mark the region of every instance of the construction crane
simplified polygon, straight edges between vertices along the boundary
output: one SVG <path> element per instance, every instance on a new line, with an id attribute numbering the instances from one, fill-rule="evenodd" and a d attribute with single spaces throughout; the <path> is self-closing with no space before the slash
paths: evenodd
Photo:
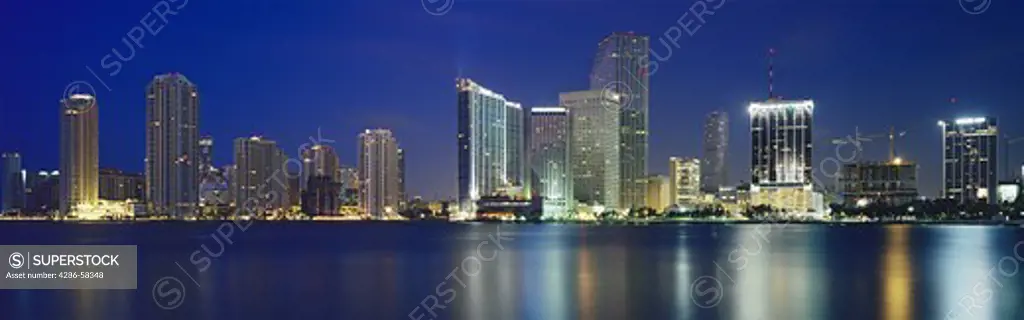
<path id="1" fill-rule="evenodd" d="M 889 162 L 896 162 L 898 158 L 896 152 L 896 144 L 895 142 L 896 138 L 903 138 L 907 133 L 907 131 L 901 131 L 897 133 L 894 127 L 890 127 L 890 132 L 883 134 L 861 135 L 859 127 L 855 127 L 855 133 L 853 137 L 849 137 L 833 139 L 832 143 L 837 145 L 854 144 L 859 150 L 863 148 L 860 147 L 861 142 L 870 142 L 875 140 L 873 139 L 888 138 L 889 142 Z M 855 157 L 856 162 L 860 160 L 860 152 L 858 152 Z"/>

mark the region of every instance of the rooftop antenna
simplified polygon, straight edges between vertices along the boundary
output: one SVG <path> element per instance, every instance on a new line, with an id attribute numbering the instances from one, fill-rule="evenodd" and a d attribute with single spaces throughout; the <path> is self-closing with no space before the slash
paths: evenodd
<path id="1" fill-rule="evenodd" d="M 770 100 L 775 99 L 773 88 L 773 70 L 775 50 L 774 48 L 770 48 L 768 52 L 769 56 L 768 55 L 769 60 L 768 71 L 768 86 L 769 92 L 768 99 Z"/>

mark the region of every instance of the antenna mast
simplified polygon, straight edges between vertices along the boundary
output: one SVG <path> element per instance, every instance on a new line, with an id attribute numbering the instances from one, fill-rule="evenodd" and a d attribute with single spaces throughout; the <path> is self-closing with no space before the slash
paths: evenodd
<path id="1" fill-rule="evenodd" d="M 773 87 L 773 70 L 775 50 L 774 48 L 770 48 L 768 52 L 769 56 L 768 75 L 768 85 L 769 93 L 768 97 L 770 101 L 775 98 Z"/>

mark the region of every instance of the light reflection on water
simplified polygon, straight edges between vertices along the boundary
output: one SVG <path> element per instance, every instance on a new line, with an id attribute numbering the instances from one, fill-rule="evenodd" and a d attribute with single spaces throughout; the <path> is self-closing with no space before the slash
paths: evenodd
<path id="1" fill-rule="evenodd" d="M 194 269 L 188 256 L 205 242 L 217 225 L 199 224 L 90 225 L 0 224 L 0 244 L 19 244 L 102 243 L 139 245 L 140 265 L 138 291 L 0 291 L 2 319 L 232 319 L 333 318 L 360 319 L 433 318 L 421 305 L 425 297 L 450 288 L 456 293 L 451 302 L 433 310 L 440 319 L 978 319 L 1020 319 L 1024 281 L 1014 249 L 1021 236 L 1019 229 L 1000 227 L 837 226 L 814 225 L 665 225 L 645 226 L 501 225 L 502 233 L 514 239 L 502 242 L 504 251 L 485 243 L 483 255 L 499 252 L 495 261 L 482 261 L 475 275 L 466 275 L 462 269 L 465 258 L 477 255 L 477 247 L 499 228 L 493 224 L 257 224 L 236 238 L 204 273 Z M 186 302 L 170 312 L 155 307 L 150 289 L 155 280 L 165 276 L 178 276 L 187 287 Z M 713 296 L 694 297 L 694 282 L 704 276 L 721 282 L 720 298 L 713 306 L 699 305 Z M 185 266 L 201 286 L 184 276 L 174 262 Z M 466 286 L 445 278 L 454 270 Z M 1002 259 L 1004 272 L 994 269 Z"/>

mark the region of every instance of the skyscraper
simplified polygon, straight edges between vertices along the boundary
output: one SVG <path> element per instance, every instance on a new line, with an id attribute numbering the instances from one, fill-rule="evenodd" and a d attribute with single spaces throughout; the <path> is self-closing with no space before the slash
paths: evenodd
<path id="1" fill-rule="evenodd" d="M 619 200 L 620 194 L 620 148 L 619 121 L 620 115 L 618 108 L 621 96 L 605 90 L 592 90 L 560 93 L 560 105 L 568 110 L 571 118 L 570 125 L 570 155 L 572 160 L 573 190 L 576 200 L 581 204 L 596 206 L 603 206 L 609 209 L 621 209 Z"/>
<path id="2" fill-rule="evenodd" d="M 535 107 L 530 110 L 530 127 L 528 131 L 530 133 L 529 162 L 531 166 L 530 175 L 534 183 L 530 189 L 542 199 L 542 209 L 545 218 L 565 218 L 574 206 L 572 163 L 570 158 L 571 148 L 571 121 L 569 110 L 563 107 Z"/>
<path id="3" fill-rule="evenodd" d="M 670 203 L 689 208 L 695 207 L 700 197 L 701 192 L 700 188 L 701 184 L 701 163 L 699 159 L 693 158 L 687 158 L 671 157 L 669 160 L 669 172 L 670 176 L 669 193 L 671 196 Z"/>
<path id="4" fill-rule="evenodd" d="M 812 161 L 812 129 L 814 105 L 812 100 L 771 100 L 750 103 L 748 110 L 750 116 L 752 152 L 751 175 L 751 193 L 753 205 L 767 205 L 789 212 L 809 212 L 818 206 L 813 192 Z"/>
<path id="5" fill-rule="evenodd" d="M 404 149 L 397 149 L 398 165 L 398 178 L 399 200 L 399 207 L 404 210 L 408 197 L 406 190 L 406 176 L 405 157 L 405 153 Z"/>
<path id="6" fill-rule="evenodd" d="M 523 186 L 525 169 L 523 146 L 523 124 L 521 104 L 509 101 L 502 95 L 483 87 L 469 79 L 459 78 L 456 85 L 458 100 L 458 147 L 459 153 L 458 184 L 460 208 L 465 212 L 473 212 L 475 203 L 480 197 L 491 195 Z"/>
<path id="7" fill-rule="evenodd" d="M 25 196 L 26 181 L 26 176 L 22 166 L 22 159 L 19 153 L 3 153 L 0 157 L 2 167 L 0 167 L 0 185 L 2 205 L 0 205 L 0 213 L 26 209 Z"/>
<path id="8" fill-rule="evenodd" d="M 62 107 L 60 141 L 60 212 L 65 215 L 95 205 L 98 200 L 98 103 L 94 96 L 86 94 L 75 94 L 61 101 Z"/>
<path id="9" fill-rule="evenodd" d="M 337 182 L 338 171 L 340 167 L 340 161 L 335 151 L 330 146 L 323 144 L 316 144 L 306 149 L 302 150 L 302 170 L 300 180 L 301 189 L 305 191 L 311 178 L 319 176 L 326 176 L 333 182 Z"/>
<path id="10" fill-rule="evenodd" d="M 954 200 L 959 203 L 965 203 L 987 202 L 991 204 L 997 203 L 996 192 L 997 188 L 998 133 L 997 120 L 992 117 L 970 117 L 957 119 L 951 122 L 939 121 L 943 131 L 943 187 L 940 194 L 944 198 Z"/>
<path id="11" fill-rule="evenodd" d="M 360 206 L 364 213 L 377 219 L 381 219 L 397 213 L 399 201 L 399 183 L 398 144 L 390 130 L 384 129 L 367 130 L 359 136 L 358 156 L 359 155 L 358 167 L 360 194 Z"/>
<path id="12" fill-rule="evenodd" d="M 234 142 L 234 160 L 236 168 L 232 183 L 232 194 L 239 212 L 243 214 L 261 214 L 289 207 L 289 189 L 285 164 L 287 157 L 274 141 L 258 136 L 254 136 L 246 138 L 237 138 Z"/>
<path id="13" fill-rule="evenodd" d="M 704 151 L 701 172 L 701 189 L 706 193 L 714 193 L 718 192 L 719 188 L 726 185 L 728 177 L 726 158 L 729 138 L 728 129 L 728 115 L 723 111 L 716 111 L 709 114 L 707 117 L 704 129 Z"/>
<path id="14" fill-rule="evenodd" d="M 206 179 L 208 175 L 214 171 L 214 165 L 213 167 L 212 157 L 214 141 L 212 137 L 208 136 L 202 136 L 199 140 L 199 157 L 197 162 L 201 178 Z"/>
<path id="15" fill-rule="evenodd" d="M 200 159 L 198 126 L 199 110 L 199 99 L 196 86 L 181 74 L 171 73 L 157 76 L 148 84 L 146 97 L 147 109 L 145 172 L 146 176 L 148 209 L 153 214 L 163 214 L 181 218 L 194 214 L 198 206 L 200 178 Z"/>
<path id="16" fill-rule="evenodd" d="M 621 176 L 620 185 L 620 205 L 624 208 L 638 208 L 644 206 L 646 199 L 645 194 L 647 187 L 648 167 L 647 160 L 648 156 L 649 90 L 649 77 L 647 67 L 649 63 L 649 37 L 628 32 L 616 32 L 603 39 L 599 44 L 590 77 L 590 89 L 612 91 L 621 96 L 620 105 L 620 158 L 619 162 Z"/>

